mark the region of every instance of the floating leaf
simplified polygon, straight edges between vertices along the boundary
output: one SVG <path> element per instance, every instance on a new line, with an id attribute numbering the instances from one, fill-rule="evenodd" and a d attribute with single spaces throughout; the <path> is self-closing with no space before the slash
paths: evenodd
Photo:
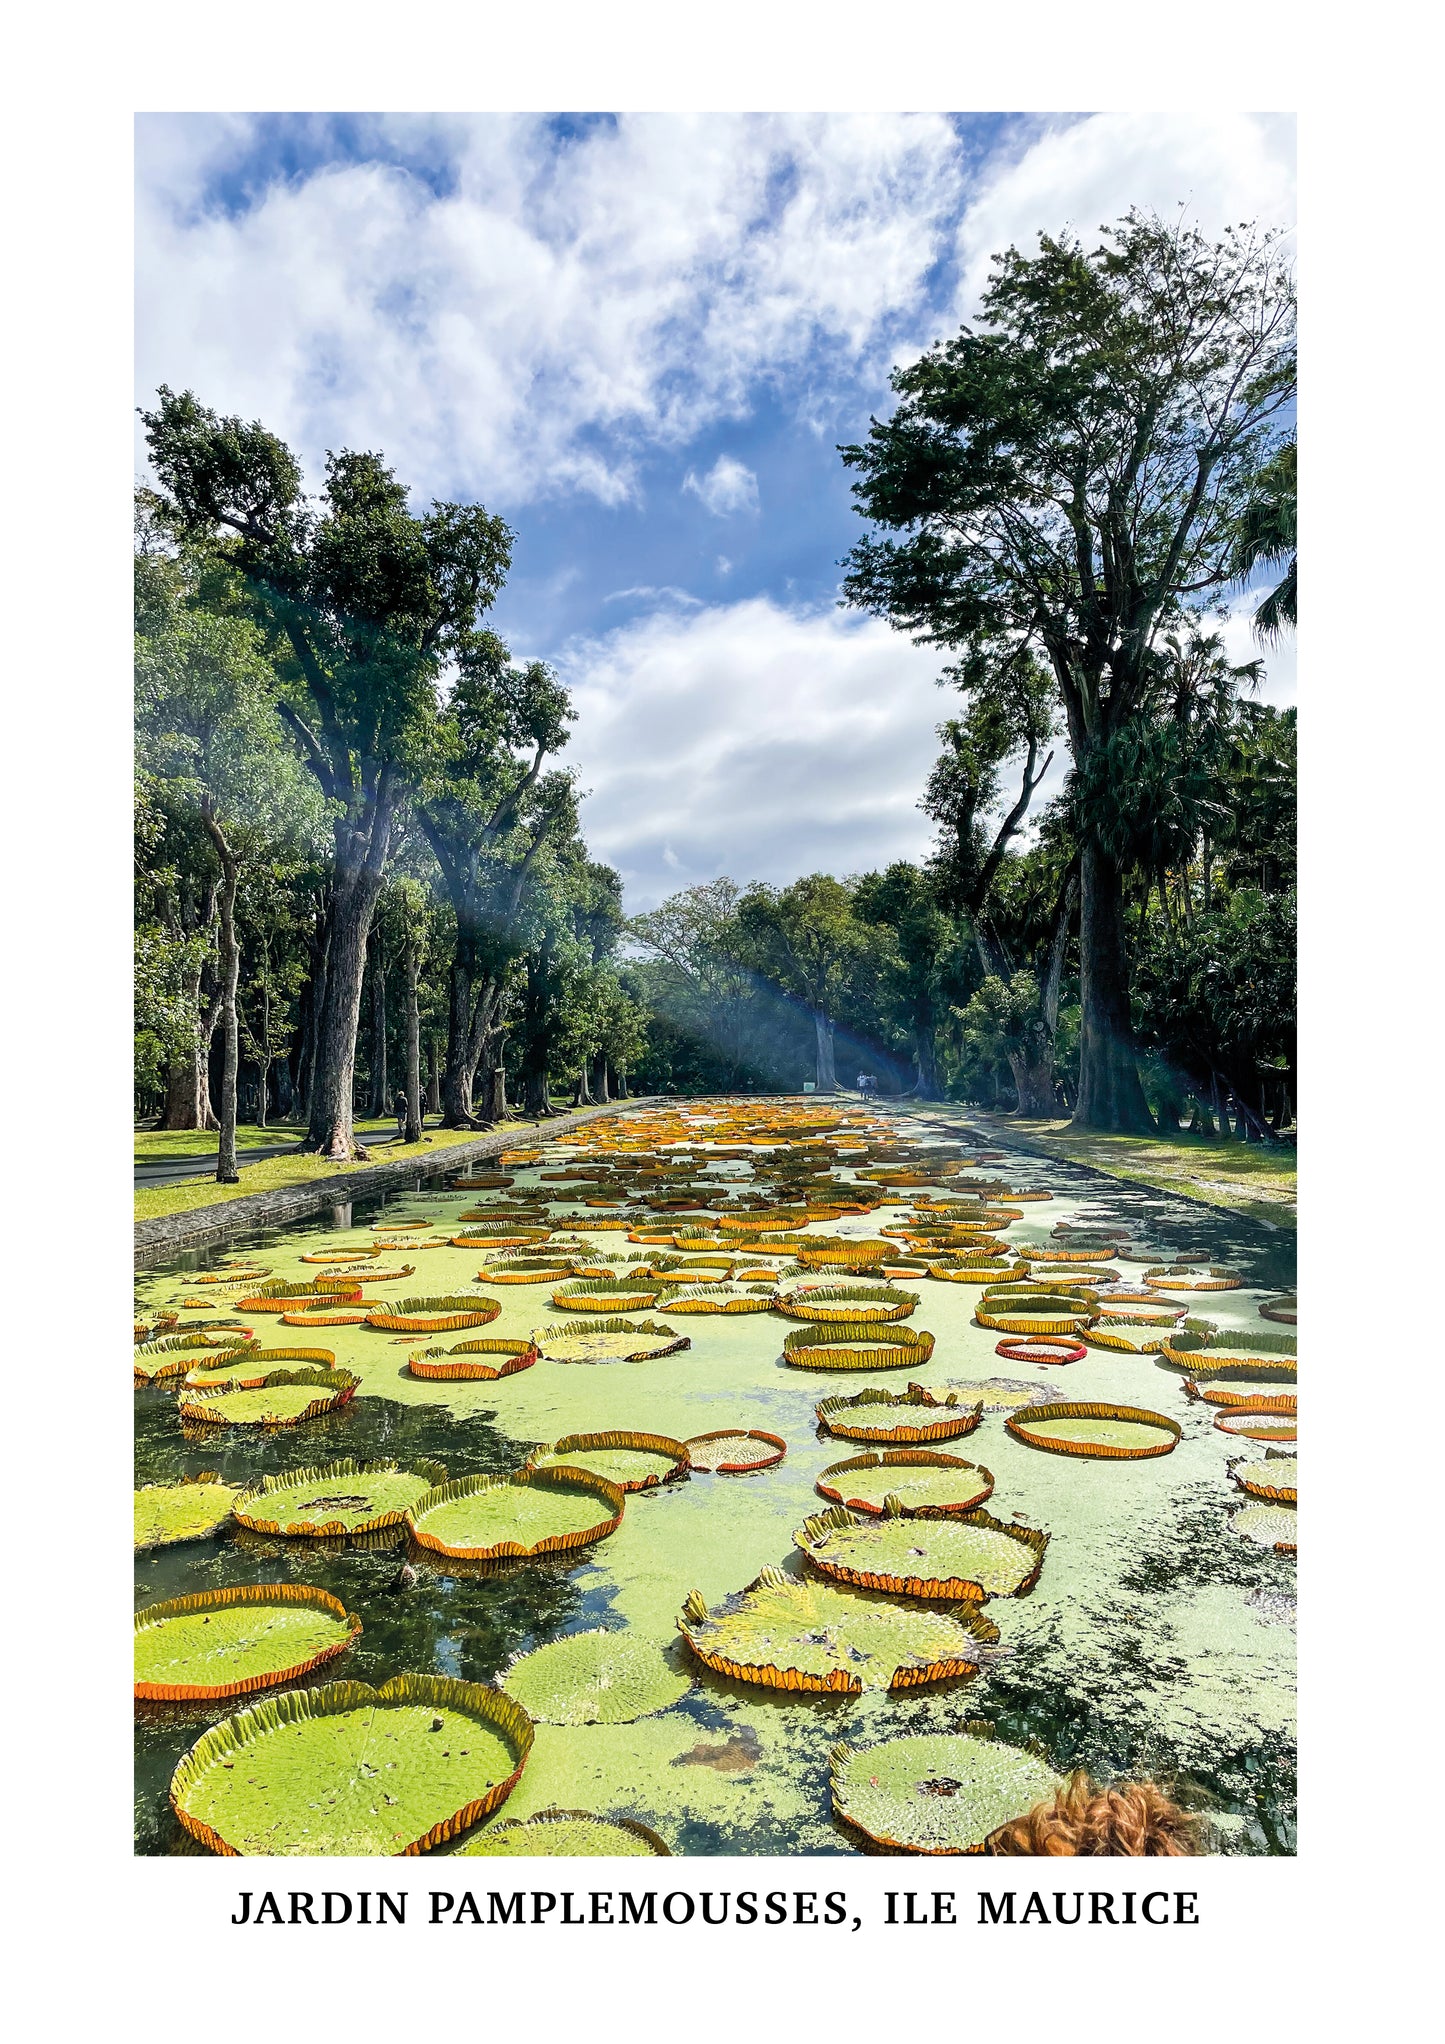
<path id="1" fill-rule="evenodd" d="M 523 1821 L 506 1819 L 481 1831 L 458 1849 L 457 1856 L 490 1856 L 497 1857 L 592 1856 L 619 1857 L 671 1856 L 668 1846 L 648 1827 L 631 1819 L 606 1819 L 588 1812 L 551 1808 Z"/>
<path id="2" fill-rule="evenodd" d="M 1297 1533 L 1297 1512 L 1295 1506 L 1283 1503 L 1261 1503 L 1247 1505 L 1230 1513 L 1229 1524 L 1233 1531 L 1257 1544 L 1272 1547 L 1276 1552 L 1296 1553 Z"/>
<path id="3" fill-rule="evenodd" d="M 984 1409 L 980 1401 L 969 1404 L 956 1392 L 938 1398 L 919 1384 L 910 1384 L 905 1392 L 897 1393 L 871 1386 L 852 1397 L 823 1400 L 815 1410 L 820 1423 L 840 1438 L 867 1440 L 883 1445 L 910 1445 L 961 1437 L 977 1429 Z"/>
<path id="4" fill-rule="evenodd" d="M 585 1468 L 615 1484 L 625 1493 L 649 1489 L 686 1475 L 689 1466 L 688 1449 L 680 1440 L 644 1432 L 608 1431 L 569 1435 L 548 1446 L 538 1446 L 528 1458 L 527 1467 L 540 1470 L 562 1466 Z"/>
<path id="5" fill-rule="evenodd" d="M 1104 1459 L 1142 1459 L 1169 1453 L 1177 1446 L 1183 1432 L 1176 1421 L 1146 1409 L 1092 1402 L 1029 1405 L 1011 1413 L 1005 1421 L 1006 1431 L 1029 1446 L 1063 1454 Z"/>
<path id="6" fill-rule="evenodd" d="M 662 1649 L 654 1642 L 629 1631 L 595 1630 L 565 1636 L 513 1660 L 499 1678 L 499 1684 L 536 1722 L 563 1725 L 628 1723 L 674 1706 L 691 1686 L 689 1678 L 672 1667 Z"/>
<path id="7" fill-rule="evenodd" d="M 560 1466 L 541 1473 L 523 1469 L 507 1477 L 475 1476 L 450 1482 L 426 1493 L 407 1515 L 413 1539 L 424 1551 L 475 1562 L 518 1558 L 579 1548 L 614 1532 L 623 1515 L 623 1492 L 615 1485 L 581 1468 Z"/>
<path id="8" fill-rule="evenodd" d="M 412 1855 L 449 1841 L 499 1808 L 519 1779 L 534 1737 L 530 1721 L 512 1699 L 484 1685 L 405 1673 L 377 1689 L 358 1683 L 339 1683 L 265 1700 L 212 1728 L 182 1757 L 171 1782 L 170 1802 L 184 1829 L 214 1852 L 229 1856 Z"/>
<path id="9" fill-rule="evenodd" d="M 722 1474 L 745 1474 L 773 1466 L 783 1458 L 787 1444 L 781 1437 L 761 1430 L 737 1430 L 721 1429 L 690 1438 L 685 1444 L 692 1469 Z"/>
<path id="10" fill-rule="evenodd" d="M 291 1537 L 333 1537 L 356 1535 L 403 1523 L 409 1507 L 432 1488 L 446 1480 L 446 1469 L 432 1461 L 405 1466 L 385 1461 L 366 1463 L 346 1459 L 267 1477 L 240 1497 L 234 1511 L 237 1523 L 253 1531 Z"/>
<path id="11" fill-rule="evenodd" d="M 692 1652 L 708 1667 L 736 1679 L 790 1691 L 857 1694 L 866 1689 L 902 1689 L 975 1676 L 998 1629 L 966 1606 L 955 1613 L 940 1613 L 872 1593 L 811 1578 L 799 1579 L 770 1566 L 749 1587 L 710 1612 L 698 1592 L 692 1592 L 677 1623 Z"/>
<path id="12" fill-rule="evenodd" d="M 690 1349 L 691 1339 L 660 1322 L 611 1317 L 594 1322 L 572 1321 L 535 1328 L 531 1336 L 540 1353 L 554 1361 L 566 1363 L 596 1363 L 643 1360 Z"/>
<path id="13" fill-rule="evenodd" d="M 147 1606 L 135 1614 L 135 1696 L 147 1700 L 210 1700 L 242 1695 L 304 1675 L 344 1650 L 362 1632 L 361 1620 L 327 1593 L 307 1585 L 274 1583 L 215 1590 Z"/>
<path id="14" fill-rule="evenodd" d="M 840 1506 L 809 1518 L 793 1537 L 811 1565 L 837 1580 L 894 1594 L 943 1601 L 985 1601 L 988 1597 L 1024 1595 L 1038 1579 L 1049 1537 L 1031 1528 L 1003 1523 L 982 1510 L 927 1519 L 902 1513 L 895 1493 L 885 1497 L 881 1516 L 861 1516 Z"/>
<path id="15" fill-rule="evenodd" d="M 990 1834 L 1056 1793 L 1060 1784 L 1048 1766 L 1034 1755 L 994 1739 L 960 1734 L 934 1734 L 896 1738 L 860 1751 L 844 1744 L 832 1749 L 830 1779 L 834 1811 L 849 1824 L 886 1848 L 932 1856 L 979 1853 Z"/>
<path id="16" fill-rule="evenodd" d="M 213 1471 L 175 1484 L 146 1486 L 134 1492 L 134 1545 L 140 1550 L 203 1538 L 221 1529 L 230 1519 L 233 1502 L 241 1493 L 241 1487 L 220 1481 Z"/>
<path id="17" fill-rule="evenodd" d="M 989 1470 L 965 1458 L 923 1449 L 904 1448 L 860 1455 L 828 1465 L 820 1474 L 814 1488 L 831 1501 L 863 1513 L 881 1514 L 889 1497 L 895 1498 L 905 1515 L 967 1512 L 984 1503 L 993 1492 L 994 1478 Z"/>

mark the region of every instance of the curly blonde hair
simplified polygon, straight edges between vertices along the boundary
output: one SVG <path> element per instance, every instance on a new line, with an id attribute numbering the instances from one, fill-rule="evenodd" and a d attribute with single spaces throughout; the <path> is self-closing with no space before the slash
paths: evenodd
<path id="1" fill-rule="evenodd" d="M 1191 1856 L 1199 1851 L 1199 1824 L 1151 1783 L 1131 1783 L 1100 1791 L 1083 1770 L 1074 1771 L 1054 1797 L 1036 1804 L 1027 1814 L 1000 1827 L 985 1840 L 984 1853 L 1001 1856 Z"/>

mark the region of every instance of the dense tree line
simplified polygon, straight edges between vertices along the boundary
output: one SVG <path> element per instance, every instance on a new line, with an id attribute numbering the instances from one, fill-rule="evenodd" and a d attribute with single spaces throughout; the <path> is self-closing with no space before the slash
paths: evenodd
<path id="1" fill-rule="evenodd" d="M 510 566 L 513 533 L 483 508 L 439 503 L 414 516 L 405 489 L 375 453 L 330 455 L 320 497 L 307 497 L 296 460 L 276 436 L 164 389 L 145 420 L 157 486 L 139 497 L 136 560 L 137 708 L 136 896 L 137 1110 L 166 1128 L 218 1128 L 218 1176 L 235 1180 L 237 1115 L 303 1122 L 302 1146 L 338 1160 L 356 1154 L 356 1113 L 388 1114 L 400 1095 L 403 1133 L 415 1139 L 428 1106 L 450 1127 L 486 1125 L 506 1112 L 509 1086 L 542 1113 L 559 1079 L 583 1101 L 622 1086 L 641 1044 L 643 1015 L 622 987 L 613 958 L 622 921 L 618 875 L 590 859 L 578 825 L 573 775 L 550 764 L 566 745 L 572 714 L 565 687 L 543 663 L 518 664 L 485 620 Z"/>
<path id="2" fill-rule="evenodd" d="M 335 1159 L 355 1154 L 355 1114 L 393 1111 L 414 1140 L 427 1110 L 453 1128 L 548 1112 L 557 1083 L 583 1103 L 638 1084 L 659 1091 L 831 1088 L 870 1071 L 886 1091 L 953 1097 L 1130 1133 L 1177 1127 L 1271 1140 L 1294 1122 L 1295 716 L 1257 701 L 1262 660 L 1230 664 L 1218 628 L 1226 598 L 1248 582 L 1262 649 L 1293 627 L 1296 607 L 1293 289 L 1274 238 L 1240 228 L 1218 240 L 1132 212 L 1090 249 L 1066 236 L 997 258 L 978 320 L 895 374 L 896 409 L 842 454 L 867 531 L 846 562 L 845 599 L 948 655 L 942 678 L 961 698 L 920 801 L 936 832 L 928 858 L 850 876 L 809 873 L 782 887 L 720 879 L 625 919 L 618 874 L 588 855 L 565 751 L 573 713 L 564 681 L 541 662 L 518 663 L 486 620 L 510 568 L 515 535 L 483 507 L 436 502 L 421 514 L 377 453 L 329 454 L 319 495 L 275 435 L 164 389 L 145 421 L 156 485 L 140 496 L 137 527 L 137 1108 L 165 1128 L 217 1127 L 220 1177 L 234 1180 L 236 1118 L 300 1122 L 303 1146 Z M 1035 808 L 1054 761 L 1067 765 L 1061 792 Z"/>

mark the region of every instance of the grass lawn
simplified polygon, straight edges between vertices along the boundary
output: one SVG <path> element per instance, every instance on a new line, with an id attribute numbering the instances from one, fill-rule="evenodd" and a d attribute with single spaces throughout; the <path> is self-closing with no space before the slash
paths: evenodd
<path id="1" fill-rule="evenodd" d="M 215 1205 L 254 1193 L 282 1189 L 368 1168 L 359 1162 L 333 1163 L 314 1156 L 282 1155 L 240 1165 L 240 1184 L 224 1186 L 209 1178 L 197 1178 L 173 1185 L 136 1188 L 133 1217 L 139 1221 Z M 137 1156 L 174 1154 L 215 1155 L 215 1132 L 151 1132 L 136 1133 Z M 433 1160 L 447 1149 L 476 1139 L 476 1130 L 429 1130 L 420 1143 L 402 1146 L 393 1143 L 373 1151 L 372 1163 L 418 1158 Z M 238 1151 L 249 1136 L 252 1148 L 266 1142 L 300 1138 L 300 1129 L 283 1126 L 269 1130 L 238 1129 Z M 395 1123 L 356 1122 L 358 1136 L 394 1129 Z M 536 1124 L 517 1122 L 517 1134 L 531 1134 Z"/>
<path id="2" fill-rule="evenodd" d="M 1002 1139 L 1017 1137 L 1048 1154 L 1083 1163 L 1115 1177 L 1134 1180 L 1289 1229 L 1296 1227 L 1296 1153 L 1292 1147 L 1213 1141 L 1198 1136 L 1142 1137 L 1074 1132 L 1067 1120 L 983 1116 L 975 1110 L 971 1118 L 998 1128 Z"/>
<path id="3" fill-rule="evenodd" d="M 216 1130 L 189 1130 L 177 1131 L 136 1129 L 134 1137 L 134 1154 L 137 1162 L 174 1158 L 216 1157 L 218 1139 Z M 305 1130 L 305 1124 L 280 1120 L 263 1129 L 248 1125 L 238 1125 L 236 1135 L 238 1151 L 299 1141 Z M 356 1133 L 364 1139 L 369 1135 L 383 1136 L 395 1132 L 395 1118 L 378 1119 L 358 1118 L 355 1123 Z"/>

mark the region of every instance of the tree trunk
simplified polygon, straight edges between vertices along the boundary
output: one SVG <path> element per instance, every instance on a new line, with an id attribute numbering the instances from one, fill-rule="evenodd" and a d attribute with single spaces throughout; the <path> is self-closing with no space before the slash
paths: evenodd
<path id="1" fill-rule="evenodd" d="M 1093 844 L 1085 844 L 1080 855 L 1080 891 L 1081 1015 L 1079 1096 L 1072 1116 L 1075 1127 L 1130 1134 L 1157 1133 L 1140 1085 L 1133 1046 L 1123 922 L 1123 893 L 1120 869 Z"/>
<path id="2" fill-rule="evenodd" d="M 226 836 L 210 810 L 209 796 L 203 808 L 203 819 L 221 864 L 223 877 L 219 897 L 219 1020 L 222 1033 L 222 1069 L 216 1182 L 232 1185 L 239 1182 L 236 1139 L 239 1050 L 238 992 L 240 953 L 235 924 L 235 907 L 240 867 Z"/>
<path id="3" fill-rule="evenodd" d="M 404 966 L 405 973 L 406 1081 L 407 1114 L 404 1141 L 411 1144 L 419 1141 L 422 1130 L 419 1008 L 418 991 L 421 962 L 420 944 L 413 939 L 406 947 Z"/>
<path id="4" fill-rule="evenodd" d="M 598 1104 L 608 1104 L 611 1098 L 608 1080 L 608 1065 L 605 1056 L 600 1056 L 597 1061 L 595 1069 L 595 1098 Z"/>
<path id="5" fill-rule="evenodd" d="M 938 1079 L 937 1062 L 936 1031 L 931 1023 L 915 1028 L 915 1062 L 917 1070 L 916 1094 L 920 1100 L 937 1101 L 942 1097 Z"/>
<path id="6" fill-rule="evenodd" d="M 379 932 L 373 929 L 368 942 L 370 961 L 370 1088 L 369 1112 L 373 1118 L 384 1118 L 391 1112 L 388 1091 L 386 1013 L 386 975 Z"/>
<path id="7" fill-rule="evenodd" d="M 545 1065 L 538 1067 L 534 1064 L 525 1071 L 525 1113 L 530 1116 L 545 1116 L 551 1113 L 548 1092 L 547 1074 Z"/>
<path id="8" fill-rule="evenodd" d="M 472 991 L 470 947 L 460 927 L 448 977 L 448 1030 L 445 1062 L 441 1077 L 440 1103 L 443 1128 L 469 1127 L 474 1119 L 472 1099 L 472 1068 L 468 1056 L 472 1019 Z"/>
<path id="9" fill-rule="evenodd" d="M 441 1065 L 437 1040 L 433 1036 L 428 1043 L 427 1112 L 440 1115 L 441 1111 Z"/>
<path id="10" fill-rule="evenodd" d="M 500 1123 L 507 1115 L 506 1076 L 504 1064 L 499 1061 L 485 1069 L 482 1096 L 483 1117 L 494 1123 Z"/>
<path id="11" fill-rule="evenodd" d="M 200 1063 L 198 1049 L 186 1057 L 173 1060 L 166 1068 L 164 1105 L 156 1127 L 163 1130 L 192 1130 L 203 1128 L 200 1106 Z"/>
<path id="12" fill-rule="evenodd" d="M 337 875 L 331 908 L 324 993 L 317 1017 L 316 1048 L 308 1133 L 302 1147 L 333 1161 L 345 1161 L 362 1153 L 355 1141 L 353 1104 L 356 1050 L 368 934 L 383 877 L 367 862 Z"/>
<path id="13" fill-rule="evenodd" d="M 1058 1103 L 1055 1088 L 1054 1064 L 1051 1046 L 1035 1047 L 1034 1052 L 1008 1053 L 1008 1061 L 1018 1097 L 1017 1113 L 1024 1118 L 1050 1119 L 1057 1115 Z"/>
<path id="14" fill-rule="evenodd" d="M 834 1053 L 834 1023 L 820 1006 L 814 1008 L 816 1043 L 816 1090 L 820 1093 L 834 1093 L 837 1087 Z"/>
<path id="15" fill-rule="evenodd" d="M 587 1062 L 585 1058 L 579 1069 L 575 1104 L 579 1106 L 594 1104 L 592 1098 L 589 1085 L 589 1071 Z"/>

